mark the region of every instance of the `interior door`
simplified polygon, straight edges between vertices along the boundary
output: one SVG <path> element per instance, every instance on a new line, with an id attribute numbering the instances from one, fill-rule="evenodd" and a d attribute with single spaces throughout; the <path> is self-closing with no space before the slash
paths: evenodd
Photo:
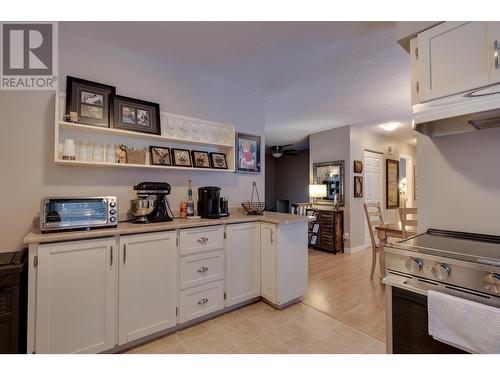
<path id="1" fill-rule="evenodd" d="M 365 203 L 374 203 L 379 202 L 382 208 L 383 206 L 383 154 L 364 150 L 364 163 L 365 165 L 364 169 L 365 191 Z M 365 222 L 365 243 L 370 243 L 370 240 L 368 228 L 366 221 Z"/>

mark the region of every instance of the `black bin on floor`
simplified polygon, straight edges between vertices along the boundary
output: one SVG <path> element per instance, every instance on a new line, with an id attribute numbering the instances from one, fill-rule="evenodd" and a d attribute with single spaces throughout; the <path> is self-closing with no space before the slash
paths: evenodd
<path id="1" fill-rule="evenodd" d="M 26 353 L 27 315 L 27 249 L 18 252 L 0 253 L 0 353 L 5 354 Z"/>

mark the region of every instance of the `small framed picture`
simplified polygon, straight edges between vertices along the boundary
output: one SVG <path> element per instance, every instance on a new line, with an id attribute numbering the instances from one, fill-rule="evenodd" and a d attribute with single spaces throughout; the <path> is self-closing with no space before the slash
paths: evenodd
<path id="1" fill-rule="evenodd" d="M 362 198 L 363 196 L 363 177 L 361 176 L 354 176 L 354 197 L 357 198 Z"/>
<path id="2" fill-rule="evenodd" d="M 190 155 L 190 151 L 186 149 L 172 149 L 172 165 L 176 166 L 191 167 L 192 167 L 191 159 Z"/>
<path id="3" fill-rule="evenodd" d="M 110 123 L 110 102 L 111 98 L 115 93 L 115 87 L 74 77 L 67 76 L 66 109 L 66 114 L 76 112 L 78 116 L 78 122 L 86 124 L 104 127 L 109 127 Z"/>
<path id="4" fill-rule="evenodd" d="M 319 223 L 314 223 L 312 230 L 312 233 L 317 234 L 318 234 L 320 226 Z"/>
<path id="5" fill-rule="evenodd" d="M 260 173 L 260 164 L 261 142 L 261 137 L 259 136 L 244 134 L 240 133 L 236 133 L 236 172 L 256 173 Z"/>
<path id="6" fill-rule="evenodd" d="M 228 169 L 226 155 L 223 153 L 219 153 L 211 152 L 210 155 L 211 164 L 212 168 L 217 169 Z"/>
<path id="7" fill-rule="evenodd" d="M 359 173 L 359 174 L 363 172 L 363 162 L 359 160 L 354 160 L 354 173 Z"/>
<path id="8" fill-rule="evenodd" d="M 160 165 L 169 166 L 173 163 L 171 163 L 170 149 L 168 148 L 156 146 L 150 146 L 150 152 L 151 164 L 154 165 Z"/>
<path id="9" fill-rule="evenodd" d="M 309 245 L 312 246 L 317 246 L 318 238 L 319 237 L 315 234 L 312 234 L 310 238 Z"/>
<path id="10" fill-rule="evenodd" d="M 194 151 L 194 149 L 191 153 L 192 157 L 193 167 L 200 168 L 210 168 L 210 166 L 209 153 L 204 151 Z"/>
<path id="11" fill-rule="evenodd" d="M 133 131 L 160 135 L 161 131 L 160 122 L 160 109 L 159 104 L 142 100 L 116 95 L 112 96 L 112 127 L 114 128 Z"/>

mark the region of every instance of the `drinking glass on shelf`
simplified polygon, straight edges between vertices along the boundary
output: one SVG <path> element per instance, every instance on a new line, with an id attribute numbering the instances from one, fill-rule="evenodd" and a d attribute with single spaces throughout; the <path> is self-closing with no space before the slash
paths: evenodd
<path id="1" fill-rule="evenodd" d="M 92 148 L 93 153 L 92 160 L 95 162 L 103 162 L 105 157 L 105 150 L 104 145 L 100 144 L 95 144 L 94 142 L 93 146 L 93 150 Z"/>
<path id="2" fill-rule="evenodd" d="M 89 159 L 89 143 L 84 141 L 80 141 L 79 143 L 78 141 L 78 160 L 84 161 L 88 161 Z"/>
<path id="3" fill-rule="evenodd" d="M 116 157 L 117 151 L 116 146 L 112 144 L 108 144 L 107 146 L 106 144 L 106 152 L 105 161 L 109 163 L 116 163 L 117 159 Z"/>

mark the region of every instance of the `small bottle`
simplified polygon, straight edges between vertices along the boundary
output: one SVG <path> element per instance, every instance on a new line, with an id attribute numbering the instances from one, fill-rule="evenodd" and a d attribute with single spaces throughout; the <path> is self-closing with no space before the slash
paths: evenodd
<path id="1" fill-rule="evenodd" d="M 185 219 L 187 216 L 187 205 L 185 201 L 182 201 L 180 205 L 180 217 L 181 219 Z"/>
<path id="2" fill-rule="evenodd" d="M 192 182 L 193 181 L 189 180 L 188 195 L 188 200 L 186 203 L 186 213 L 188 217 L 194 216 L 194 203 L 192 199 Z"/>

